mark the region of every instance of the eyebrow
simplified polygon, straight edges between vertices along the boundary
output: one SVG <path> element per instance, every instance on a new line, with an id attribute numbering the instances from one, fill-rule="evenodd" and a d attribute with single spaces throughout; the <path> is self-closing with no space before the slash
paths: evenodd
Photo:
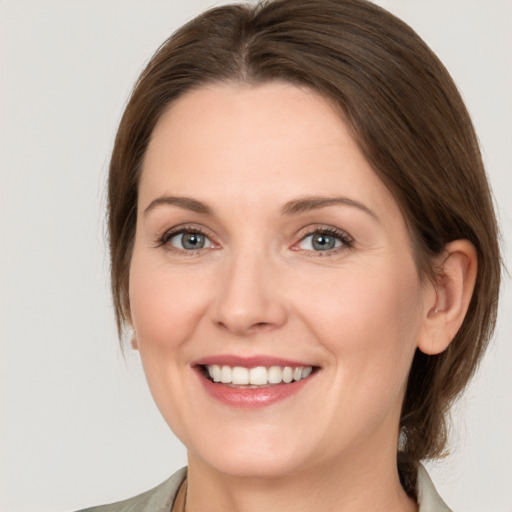
<path id="1" fill-rule="evenodd" d="M 168 196 L 162 196 L 155 199 L 148 205 L 144 211 L 144 215 L 146 215 L 155 208 L 161 205 L 166 205 L 175 206 L 201 214 L 212 215 L 213 213 L 212 209 L 207 205 L 197 200 L 188 197 Z"/>
<path id="2" fill-rule="evenodd" d="M 286 215 L 294 215 L 331 206 L 341 204 L 356 208 L 366 213 L 376 220 L 380 220 L 375 212 L 360 202 L 344 197 L 333 197 L 307 196 L 301 198 L 295 199 L 288 202 L 281 208 L 281 214 Z M 188 197 L 176 196 L 162 196 L 155 199 L 148 205 L 144 211 L 144 215 L 146 215 L 155 208 L 162 205 L 176 206 L 193 212 L 213 216 L 213 209 L 201 201 Z"/>
<path id="3" fill-rule="evenodd" d="M 330 206 L 341 204 L 356 208 L 366 213 L 376 220 L 380 220 L 377 214 L 363 203 L 344 197 L 335 196 L 337 197 L 308 196 L 287 202 L 281 209 L 282 214 L 289 215 L 297 214 Z"/>

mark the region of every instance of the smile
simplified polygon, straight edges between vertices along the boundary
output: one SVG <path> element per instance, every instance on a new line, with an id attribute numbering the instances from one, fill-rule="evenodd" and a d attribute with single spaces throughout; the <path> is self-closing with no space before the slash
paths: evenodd
<path id="1" fill-rule="evenodd" d="M 203 388 L 211 398 L 225 406 L 246 409 L 259 409 L 291 398 L 315 380 L 320 368 L 303 362 L 264 356 L 257 356 L 246 358 L 227 355 L 219 355 L 201 359 L 192 364 Z"/>
<path id="2" fill-rule="evenodd" d="M 262 366 L 258 366 L 250 368 L 239 366 L 218 365 L 204 365 L 204 367 L 207 376 L 212 382 L 236 386 L 257 387 L 277 385 L 284 383 L 287 384 L 299 381 L 306 378 L 313 372 L 313 366 L 298 366 L 294 367 L 288 366 L 279 366 L 275 365 L 268 367 Z"/>

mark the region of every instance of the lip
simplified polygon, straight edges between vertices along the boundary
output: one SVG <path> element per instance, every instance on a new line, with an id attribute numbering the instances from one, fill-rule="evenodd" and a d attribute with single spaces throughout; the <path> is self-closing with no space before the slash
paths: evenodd
<path id="1" fill-rule="evenodd" d="M 316 371 L 306 378 L 288 384 L 284 383 L 254 388 L 228 385 L 213 382 L 206 377 L 203 368 L 208 365 L 218 365 L 239 366 L 249 368 L 260 366 L 280 366 L 284 367 L 313 366 L 314 370 L 319 368 L 309 363 L 269 356 L 260 356 L 242 357 L 231 355 L 216 355 L 194 361 L 191 365 L 199 379 L 201 384 L 210 397 L 221 403 L 230 407 L 246 409 L 257 409 L 266 407 L 289 398 L 296 394 L 313 381 L 316 375 Z"/>
<path id="2" fill-rule="evenodd" d="M 191 366 L 223 365 L 232 366 L 230 367 L 238 366 L 248 368 L 253 368 L 259 366 L 263 366 L 267 367 L 274 366 L 284 366 L 296 367 L 301 366 L 305 367 L 310 366 L 316 366 L 308 362 L 285 359 L 277 357 L 261 355 L 256 355 L 248 357 L 243 357 L 225 354 L 227 355 L 217 355 L 205 357 L 193 362 Z"/>

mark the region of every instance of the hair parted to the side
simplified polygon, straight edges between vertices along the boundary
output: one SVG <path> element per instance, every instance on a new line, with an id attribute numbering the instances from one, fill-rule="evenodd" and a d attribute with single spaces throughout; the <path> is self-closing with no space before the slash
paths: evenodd
<path id="1" fill-rule="evenodd" d="M 210 83 L 234 81 L 251 84 L 282 80 L 315 90 L 337 105 L 370 164 L 397 200 L 410 229 L 419 270 L 423 277 L 435 279 L 434 256 L 439 255 L 448 242 L 458 239 L 469 239 L 478 253 L 478 273 L 473 298 L 461 329 L 445 352 L 432 356 L 417 351 L 412 365 L 400 422 L 401 444 L 398 457 L 403 486 L 414 496 L 417 464 L 422 459 L 441 456 L 446 444 L 446 414 L 454 398 L 463 390 L 476 368 L 494 328 L 501 271 L 498 231 L 491 197 L 477 141 L 469 115 L 448 72 L 428 47 L 410 27 L 386 11 L 365 0 L 275 0 L 255 4 L 222 6 L 208 11 L 182 27 L 161 46 L 138 79 L 121 121 L 111 158 L 108 197 L 108 212 L 113 296 L 119 331 L 130 321 L 128 290 L 129 269 L 136 224 L 138 184 L 145 152 L 155 125 L 169 104 L 191 89 Z"/>

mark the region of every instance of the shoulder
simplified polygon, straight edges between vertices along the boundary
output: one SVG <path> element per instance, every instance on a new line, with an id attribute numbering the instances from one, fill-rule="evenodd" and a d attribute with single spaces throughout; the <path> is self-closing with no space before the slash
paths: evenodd
<path id="1" fill-rule="evenodd" d="M 418 490 L 418 494 L 419 512 L 451 512 L 451 511 L 439 495 L 429 475 L 424 467 L 421 464 L 418 469 L 418 478 L 417 482 Z"/>
<path id="2" fill-rule="evenodd" d="M 177 493 L 186 476 L 187 471 L 186 468 L 182 468 L 161 484 L 154 488 L 132 498 L 118 502 L 84 509 L 77 512 L 170 512 Z"/>

